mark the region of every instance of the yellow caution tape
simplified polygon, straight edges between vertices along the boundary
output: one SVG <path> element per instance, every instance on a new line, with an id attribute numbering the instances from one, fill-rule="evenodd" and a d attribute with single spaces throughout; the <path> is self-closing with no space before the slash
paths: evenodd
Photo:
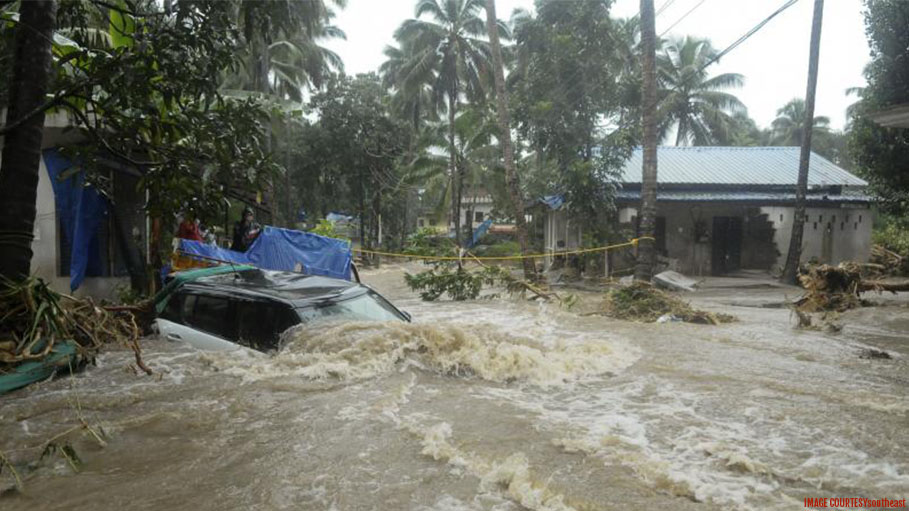
<path id="1" fill-rule="evenodd" d="M 519 260 L 530 258 L 537 258 L 579 254 L 605 251 L 632 246 L 636 246 L 640 240 L 655 240 L 651 237 L 640 237 L 624 243 L 593 248 L 537 254 L 506 256 L 494 256 L 478 257 L 471 254 L 470 258 L 479 261 L 496 261 Z M 354 249 L 351 251 L 359 253 L 384 256 L 425 260 L 448 261 L 455 261 L 464 259 L 464 257 L 454 256 L 438 256 L 407 254 L 378 251 L 362 249 Z"/>

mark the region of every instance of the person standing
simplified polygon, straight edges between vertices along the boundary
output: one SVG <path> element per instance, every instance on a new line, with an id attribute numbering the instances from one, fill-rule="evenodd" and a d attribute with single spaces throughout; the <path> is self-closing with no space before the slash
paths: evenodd
<path id="1" fill-rule="evenodd" d="M 242 252 L 246 251 L 259 234 L 261 230 L 261 226 L 254 220 L 254 213 L 251 208 L 246 207 L 243 212 L 243 217 L 234 226 L 233 243 L 232 241 L 231 250 Z"/>
<path id="2" fill-rule="evenodd" d="M 203 241 L 203 238 L 199 228 L 199 224 L 197 219 L 194 219 L 194 215 L 190 212 L 184 215 L 184 217 L 178 228 L 177 238 L 179 238 L 196 241 Z"/>

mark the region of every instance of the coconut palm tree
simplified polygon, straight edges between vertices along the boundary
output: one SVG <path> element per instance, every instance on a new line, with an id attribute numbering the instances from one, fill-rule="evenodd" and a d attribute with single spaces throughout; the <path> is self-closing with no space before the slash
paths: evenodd
<path id="1" fill-rule="evenodd" d="M 414 46 L 406 44 L 399 47 L 388 45 L 383 52 L 387 60 L 380 65 L 379 73 L 382 77 L 384 86 L 395 91 L 392 101 L 392 108 L 402 119 L 406 119 L 413 124 L 414 129 L 419 129 L 421 123 L 428 121 L 433 122 L 439 119 L 432 88 L 433 78 L 432 69 L 425 69 L 422 73 L 414 72 L 413 66 L 417 63 L 413 58 Z"/>
<path id="2" fill-rule="evenodd" d="M 660 139 L 665 139 L 672 128 L 676 128 L 676 145 L 710 145 L 725 137 L 731 120 L 730 115 L 746 109 L 738 98 L 724 90 L 743 86 L 743 76 L 736 73 L 727 73 L 709 77 L 705 67 L 718 54 L 708 40 L 690 37 L 670 40 L 658 57 L 657 71 L 661 98 L 658 114 Z"/>
<path id="3" fill-rule="evenodd" d="M 326 76 L 334 70 L 343 70 L 343 63 L 338 55 L 317 43 L 321 40 L 346 37 L 343 31 L 330 23 L 335 14 L 326 0 L 265 0 L 261 1 L 239 1 L 236 10 L 237 24 L 243 36 L 245 51 L 243 56 L 245 64 L 236 75 L 226 77 L 223 88 L 259 92 L 295 101 L 302 100 L 302 88 L 320 88 Z M 330 3 L 343 8 L 347 0 L 331 0 Z"/>
<path id="4" fill-rule="evenodd" d="M 395 33 L 395 37 L 407 57 L 406 61 L 396 65 L 398 89 L 406 93 L 423 95 L 425 89 L 418 84 L 427 84 L 432 92 L 432 99 L 435 110 L 447 112 L 448 124 L 449 175 L 456 196 L 461 197 L 460 182 L 457 164 L 455 121 L 462 96 L 477 101 L 484 99 L 490 78 L 491 52 L 488 42 L 483 38 L 486 32 L 485 24 L 479 13 L 484 7 L 484 0 L 418 0 L 415 9 L 415 17 L 404 21 Z M 460 200 L 454 200 L 453 213 L 457 241 L 460 245 Z M 504 39 L 510 36 L 508 29 L 503 23 L 499 23 L 500 34 Z"/>
<path id="5" fill-rule="evenodd" d="M 805 132 L 806 105 L 804 100 L 799 97 L 790 101 L 777 111 L 777 117 L 771 124 L 772 130 L 771 143 L 775 145 L 792 146 L 798 146 L 802 143 Z M 830 119 L 825 116 L 815 116 L 813 119 L 812 134 L 813 146 L 824 147 L 829 140 L 830 130 Z"/>
<path id="6" fill-rule="evenodd" d="M 2 210 L 0 217 L 0 279 L 0 288 L 8 282 L 19 281 L 29 275 L 32 254 L 31 245 L 36 214 L 36 202 L 43 128 L 45 117 L 44 109 L 38 107 L 44 102 L 53 77 L 51 65 L 52 59 L 52 39 L 56 22 L 57 4 L 55 0 L 21 2 L 19 11 L 20 21 L 16 28 L 14 57 L 9 82 L 8 108 L 5 121 L 5 128 L 19 124 L 4 134 L 5 138 L 0 166 L 0 203 Z"/>

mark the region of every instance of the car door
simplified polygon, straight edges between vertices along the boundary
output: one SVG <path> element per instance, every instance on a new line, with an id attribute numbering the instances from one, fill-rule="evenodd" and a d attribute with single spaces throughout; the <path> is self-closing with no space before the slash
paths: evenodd
<path id="1" fill-rule="evenodd" d="M 212 294 L 188 291 L 184 291 L 171 298 L 165 311 L 158 321 L 159 329 L 167 340 L 185 342 L 199 349 L 217 351 L 228 351 L 242 348 L 236 342 L 236 325 L 232 311 L 232 304 L 229 298 Z"/>

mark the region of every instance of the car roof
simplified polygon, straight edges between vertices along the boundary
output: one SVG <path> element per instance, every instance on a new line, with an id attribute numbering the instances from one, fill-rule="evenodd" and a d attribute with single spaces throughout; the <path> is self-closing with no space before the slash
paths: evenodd
<path id="1" fill-rule="evenodd" d="M 359 294 L 359 291 L 365 292 L 367 288 L 357 283 L 328 277 L 283 271 L 262 270 L 253 268 L 199 278 L 185 284 L 184 289 L 205 290 L 221 294 L 235 295 L 251 298 L 271 298 L 298 306 L 333 298 L 339 297 L 343 294 Z"/>

